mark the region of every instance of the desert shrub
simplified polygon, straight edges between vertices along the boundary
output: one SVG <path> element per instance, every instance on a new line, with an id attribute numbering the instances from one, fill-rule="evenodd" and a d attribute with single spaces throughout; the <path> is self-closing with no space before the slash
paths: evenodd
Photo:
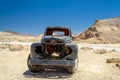
<path id="1" fill-rule="evenodd" d="M 0 49 L 6 49 L 10 46 L 8 44 L 0 44 Z"/>
<path id="2" fill-rule="evenodd" d="M 110 51 L 115 52 L 117 51 L 114 49 Z"/>
<path id="3" fill-rule="evenodd" d="M 79 49 L 86 50 L 92 50 L 93 48 L 82 46 L 84 47 L 82 47 Z"/>
<path id="4" fill-rule="evenodd" d="M 19 44 L 10 44 L 9 46 L 9 50 L 12 51 L 19 51 L 23 49 L 23 46 Z"/>
<path id="5" fill-rule="evenodd" d="M 30 48 L 30 46 L 26 45 L 21 46 L 23 47 L 23 50 L 29 50 Z"/>
<path id="6" fill-rule="evenodd" d="M 101 44 L 108 44 L 110 42 L 105 41 L 101 41 Z"/>
<path id="7" fill-rule="evenodd" d="M 103 54 L 107 53 L 107 50 L 103 49 L 98 49 L 94 50 L 94 53 L 99 54 Z"/>
<path id="8" fill-rule="evenodd" d="M 9 50 L 12 51 L 16 51 L 25 50 L 29 50 L 30 46 L 26 45 L 14 44 L 10 44 L 9 46 Z"/>

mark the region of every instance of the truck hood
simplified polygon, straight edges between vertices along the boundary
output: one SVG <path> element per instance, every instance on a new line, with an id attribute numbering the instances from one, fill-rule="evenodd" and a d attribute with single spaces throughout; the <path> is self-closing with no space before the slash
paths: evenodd
<path id="1" fill-rule="evenodd" d="M 68 36 L 43 36 L 41 40 L 42 43 L 43 41 L 44 43 L 45 39 L 49 39 L 53 38 L 63 40 L 64 42 L 65 43 L 72 42 L 72 38 Z"/>

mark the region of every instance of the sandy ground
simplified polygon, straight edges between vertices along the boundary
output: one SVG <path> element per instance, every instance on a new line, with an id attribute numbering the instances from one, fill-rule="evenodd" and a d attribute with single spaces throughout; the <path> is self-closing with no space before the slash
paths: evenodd
<path id="1" fill-rule="evenodd" d="M 120 58 L 120 52 L 114 51 L 113 52 L 109 51 L 107 53 L 103 54 L 95 54 L 94 50 L 80 50 L 79 48 L 79 63 L 78 70 L 73 75 L 69 73 L 68 73 L 64 70 L 60 69 L 58 70 L 52 69 L 54 70 L 46 70 L 41 72 L 35 73 L 30 72 L 27 67 L 27 63 L 26 65 L 28 54 L 31 52 L 27 51 L 17 51 L 1 50 L 0 48 L 0 80 L 50 80 L 48 79 L 57 80 L 55 79 L 64 80 L 120 80 L 120 67 L 116 67 L 115 63 L 106 63 L 106 59 L 115 58 Z"/>

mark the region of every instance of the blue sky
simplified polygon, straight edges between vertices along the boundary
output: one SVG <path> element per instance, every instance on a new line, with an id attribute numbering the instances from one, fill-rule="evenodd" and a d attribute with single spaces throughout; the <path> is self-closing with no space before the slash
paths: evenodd
<path id="1" fill-rule="evenodd" d="M 95 20 L 103 19 L 120 16 L 120 0 L 0 0 L 0 31 L 9 30 L 15 31 L 24 34 L 30 34 L 37 35 L 44 32 L 44 29 L 48 26 L 65 26 L 70 27 L 73 33 L 77 33 L 81 32 L 85 30 L 93 24 Z"/>

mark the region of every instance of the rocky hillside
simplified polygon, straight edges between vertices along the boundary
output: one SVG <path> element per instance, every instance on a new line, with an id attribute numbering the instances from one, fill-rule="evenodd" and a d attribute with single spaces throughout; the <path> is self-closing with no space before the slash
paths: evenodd
<path id="1" fill-rule="evenodd" d="M 79 40 L 86 40 L 95 41 L 95 40 L 103 42 L 107 42 L 116 43 L 120 42 L 120 17 L 116 17 L 116 18 L 105 19 L 101 20 L 96 20 L 94 24 L 89 28 L 85 31 L 77 35 L 78 36 L 74 39 Z"/>

